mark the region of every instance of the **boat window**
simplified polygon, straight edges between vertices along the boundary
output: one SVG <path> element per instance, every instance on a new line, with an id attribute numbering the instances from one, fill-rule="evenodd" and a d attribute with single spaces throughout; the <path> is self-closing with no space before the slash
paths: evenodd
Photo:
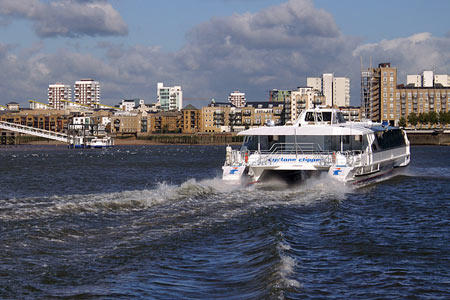
<path id="1" fill-rule="evenodd" d="M 381 148 L 380 150 L 390 149 L 393 148 L 400 147 L 405 145 L 405 140 L 401 130 L 399 129 L 390 129 L 392 130 L 380 131 L 376 132 L 375 136 L 379 146 Z"/>
<path id="2" fill-rule="evenodd" d="M 369 143 L 367 135 L 363 135 L 362 140 L 362 150 L 365 151 L 369 145 Z"/>
<path id="3" fill-rule="evenodd" d="M 331 122 L 332 113 L 330 112 L 322 112 L 322 121 L 325 122 Z"/>
<path id="4" fill-rule="evenodd" d="M 342 136 L 336 135 L 304 135 L 274 136 L 268 135 L 270 136 L 245 136 L 241 151 L 258 151 L 258 139 L 260 144 L 259 149 L 264 152 L 271 151 L 293 151 L 297 148 L 298 151 L 308 152 L 327 151 L 364 151 L 368 144 L 367 137 L 359 135 L 346 135 Z M 297 147 L 295 147 L 295 143 L 297 143 Z"/>
<path id="5" fill-rule="evenodd" d="M 305 116 L 305 121 L 308 122 L 315 122 L 314 112 L 307 112 Z"/>
<path id="6" fill-rule="evenodd" d="M 338 123 L 345 123 L 346 121 L 341 112 L 337 112 L 336 114 L 336 118 Z"/>
<path id="7" fill-rule="evenodd" d="M 258 150 L 258 136 L 245 136 L 243 143 L 241 147 L 241 151 L 254 151 Z"/>

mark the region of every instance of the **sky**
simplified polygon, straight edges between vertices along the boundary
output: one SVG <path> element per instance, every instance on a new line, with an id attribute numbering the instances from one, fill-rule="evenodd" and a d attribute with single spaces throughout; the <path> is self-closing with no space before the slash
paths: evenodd
<path id="1" fill-rule="evenodd" d="M 360 82 L 361 60 L 364 68 L 386 62 L 398 68 L 399 83 L 405 83 L 407 74 L 418 74 L 425 70 L 433 70 L 438 74 L 450 74 L 450 0 L 421 1 L 415 0 L 378 1 L 334 0 L 8 0 L 0 0 L 0 105 L 13 101 L 27 107 L 30 99 L 47 103 L 47 89 L 49 84 L 60 82 L 73 86 L 74 82 L 82 78 L 93 78 L 101 83 L 101 103 L 115 105 L 122 99 L 142 98 L 147 103 L 156 102 L 156 82 L 162 82 L 167 86 L 182 85 L 185 105 L 206 106 L 213 97 L 217 101 L 226 101 L 229 93 L 238 90 L 245 93 L 248 101 L 268 101 L 268 91 L 272 89 L 295 89 L 306 84 L 306 77 L 318 77 L 325 73 L 348 77 L 351 82 L 351 105 L 360 105 Z"/>

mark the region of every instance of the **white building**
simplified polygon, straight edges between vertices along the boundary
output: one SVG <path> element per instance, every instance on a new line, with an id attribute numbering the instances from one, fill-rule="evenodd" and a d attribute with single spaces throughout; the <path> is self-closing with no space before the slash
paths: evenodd
<path id="1" fill-rule="evenodd" d="M 62 110 L 65 109 L 66 103 L 60 100 L 66 100 L 71 101 L 72 98 L 71 89 L 70 85 L 66 85 L 62 83 L 59 82 L 54 84 L 50 84 L 48 88 L 48 102 L 49 106 L 53 107 L 53 108 Z"/>
<path id="2" fill-rule="evenodd" d="M 322 78 L 318 77 L 308 77 L 307 80 L 307 86 L 317 90 L 322 91 Z"/>
<path id="3" fill-rule="evenodd" d="M 294 122 L 296 121 L 302 110 L 314 108 L 316 104 L 322 101 L 323 95 L 317 88 L 309 87 L 299 87 L 298 90 L 291 91 L 291 103 L 290 107 L 291 111 L 291 121 Z"/>
<path id="4" fill-rule="evenodd" d="M 415 87 L 421 87 L 422 85 L 422 79 L 421 75 L 407 75 L 407 85 L 413 85 Z"/>
<path id="5" fill-rule="evenodd" d="M 434 81 L 433 83 L 434 78 L 433 71 L 424 71 L 422 75 L 422 86 L 425 87 L 433 87 L 434 85 Z"/>
<path id="6" fill-rule="evenodd" d="M 438 75 L 434 75 L 434 71 L 425 71 L 420 75 L 407 75 L 407 85 L 411 85 L 414 84 L 414 87 L 433 87 L 437 85 L 438 84 L 442 85 L 444 87 L 450 87 L 450 76 L 446 74 Z"/>
<path id="7" fill-rule="evenodd" d="M 333 105 L 339 107 L 345 106 L 350 106 L 350 81 L 348 78 L 342 77 L 335 77 L 333 81 Z"/>
<path id="8" fill-rule="evenodd" d="M 350 80 L 345 77 L 336 77 L 331 73 L 325 73 L 320 77 L 307 77 L 307 86 L 322 92 L 325 98 L 325 102 L 324 105 L 329 106 L 350 106 Z"/>
<path id="9" fill-rule="evenodd" d="M 334 77 L 332 73 L 326 73 L 322 75 L 322 92 L 325 97 L 325 105 L 328 106 L 333 106 L 333 90 Z"/>
<path id="10" fill-rule="evenodd" d="M 178 110 L 179 112 L 182 108 L 183 100 L 183 94 L 180 86 L 164 87 L 163 83 L 157 83 L 157 100 L 161 107 L 161 111 L 173 111 Z"/>
<path id="11" fill-rule="evenodd" d="M 83 79 L 75 82 L 74 93 L 74 102 L 79 104 L 86 105 L 93 107 L 95 107 L 100 104 L 100 83 L 91 79 Z"/>
<path id="12" fill-rule="evenodd" d="M 450 76 L 448 75 L 434 75 L 434 83 L 435 85 L 440 84 L 444 87 L 450 87 Z"/>
<path id="13" fill-rule="evenodd" d="M 240 91 L 235 91 L 231 93 L 230 94 L 228 97 L 228 101 L 236 107 L 240 108 L 241 107 L 245 107 L 246 103 L 245 93 L 241 93 Z"/>
<path id="14" fill-rule="evenodd" d="M 136 101 L 140 99 L 123 99 L 119 105 L 119 106 L 122 111 L 126 111 L 129 112 L 135 109 L 136 105 Z"/>

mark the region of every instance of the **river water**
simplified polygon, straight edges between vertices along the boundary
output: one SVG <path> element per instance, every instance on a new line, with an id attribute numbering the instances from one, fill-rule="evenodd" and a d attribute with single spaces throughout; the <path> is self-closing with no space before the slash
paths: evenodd
<path id="1" fill-rule="evenodd" d="M 450 149 L 445 147 L 412 147 L 412 162 L 402 173 L 388 180 L 360 188 L 345 187 L 325 179 L 316 179 L 288 188 L 277 182 L 262 186 L 242 188 L 225 184 L 220 179 L 225 152 L 225 146 L 120 146 L 106 150 L 76 150 L 53 146 L 19 146 L 0 149 L 0 299 L 450 299 Z"/>

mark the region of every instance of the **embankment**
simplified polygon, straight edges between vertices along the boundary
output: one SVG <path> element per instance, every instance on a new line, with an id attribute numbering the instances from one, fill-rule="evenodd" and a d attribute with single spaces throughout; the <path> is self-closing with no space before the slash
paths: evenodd
<path id="1" fill-rule="evenodd" d="M 450 131 L 444 131 L 422 130 L 407 130 L 407 134 L 410 141 L 411 145 L 450 145 Z"/>

